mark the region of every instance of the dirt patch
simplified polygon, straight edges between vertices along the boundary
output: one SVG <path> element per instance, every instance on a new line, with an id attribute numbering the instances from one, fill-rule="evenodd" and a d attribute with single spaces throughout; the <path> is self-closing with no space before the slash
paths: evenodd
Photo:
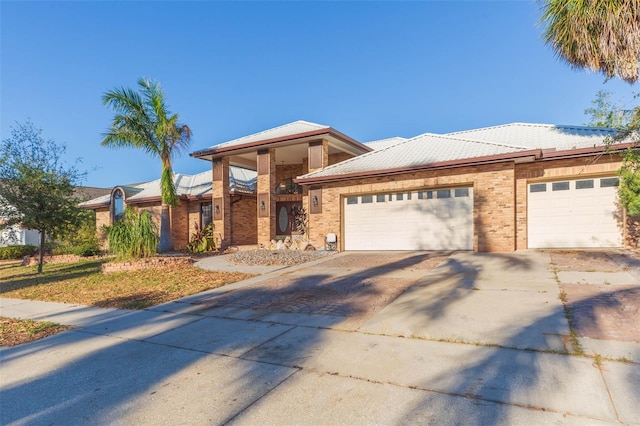
<path id="1" fill-rule="evenodd" d="M 617 272 L 625 270 L 622 266 L 611 258 L 606 252 L 594 251 L 578 251 L 560 250 L 550 252 L 552 265 L 557 271 L 571 271 L 594 272 Z"/>
<path id="2" fill-rule="evenodd" d="M 613 287 L 605 285 L 560 284 L 560 289 L 563 293 L 572 319 L 572 323 L 577 334 L 582 337 L 636 342 L 640 343 L 640 286 L 619 286 Z"/>
<path id="3" fill-rule="evenodd" d="M 355 317 L 366 319 L 383 308 L 407 288 L 413 284 L 414 280 L 373 277 L 355 277 L 351 276 L 318 280 L 316 276 L 295 278 L 286 276 L 273 279 L 222 295 L 203 299 L 196 303 L 214 307 L 229 307 L 273 312 L 294 313 L 304 313 L 314 315 L 330 315 L 342 317 Z"/>
<path id="4" fill-rule="evenodd" d="M 401 252 L 394 253 L 390 252 L 384 253 L 355 253 L 329 260 L 321 264 L 322 267 L 337 268 L 346 268 L 371 269 L 375 268 L 388 269 L 430 270 L 445 260 L 450 256 L 451 252 L 416 253 L 411 255 Z"/>
<path id="5" fill-rule="evenodd" d="M 38 340 L 58 333 L 70 329 L 71 327 L 57 324 L 50 322 L 41 322 L 30 320 L 24 320 L 2 317 L 0 317 L 0 346 L 13 346 Z"/>

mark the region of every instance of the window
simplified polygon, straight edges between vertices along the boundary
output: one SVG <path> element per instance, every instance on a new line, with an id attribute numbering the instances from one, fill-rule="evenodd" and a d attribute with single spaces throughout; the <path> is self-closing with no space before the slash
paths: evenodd
<path id="1" fill-rule="evenodd" d="M 541 183 L 539 184 L 531 184 L 530 187 L 530 193 L 542 192 L 546 192 L 547 188 L 547 187 L 546 183 Z"/>
<path id="2" fill-rule="evenodd" d="M 402 193 L 397 193 L 396 196 L 396 200 L 399 201 L 403 200 L 404 198 L 404 194 Z"/>
<path id="3" fill-rule="evenodd" d="M 582 189 L 589 189 L 594 188 L 594 180 L 592 179 L 588 180 L 580 180 L 576 181 L 576 188 L 577 190 Z"/>
<path id="4" fill-rule="evenodd" d="M 619 179 L 615 177 L 613 178 L 604 178 L 600 179 L 600 187 L 614 187 L 619 185 Z"/>
<path id="5" fill-rule="evenodd" d="M 427 191 L 427 199 L 433 199 L 433 191 Z"/>
<path id="6" fill-rule="evenodd" d="M 378 203 L 382 203 L 385 202 L 385 195 L 378 195 L 376 196 L 376 200 Z"/>
<path id="7" fill-rule="evenodd" d="M 363 204 L 368 203 L 372 203 L 373 201 L 373 196 L 369 195 L 370 196 L 363 196 L 361 197 L 361 201 Z"/>
<path id="8" fill-rule="evenodd" d="M 358 197 L 348 197 L 347 200 L 347 204 L 349 205 L 354 204 L 358 204 Z"/>
<path id="9" fill-rule="evenodd" d="M 455 189 L 454 193 L 456 198 L 461 197 L 468 197 L 469 195 L 469 189 L 467 188 L 458 188 L 460 189 Z"/>
<path id="10" fill-rule="evenodd" d="M 212 223 L 212 203 L 208 202 L 210 203 L 201 203 L 200 206 L 200 223 L 201 229 L 203 229 L 208 225 Z"/>
<path id="11" fill-rule="evenodd" d="M 570 182 L 566 181 L 562 182 L 553 182 L 552 185 L 552 191 L 560 191 L 569 190 L 570 188 Z"/>
<path id="12" fill-rule="evenodd" d="M 447 189 L 445 190 L 440 190 L 436 191 L 436 194 L 438 199 L 451 198 L 451 190 Z"/>
<path id="13" fill-rule="evenodd" d="M 114 223 L 120 220 L 124 217 L 125 210 L 123 193 L 121 189 L 117 189 L 113 194 L 113 212 L 112 210 L 113 218 Z"/>

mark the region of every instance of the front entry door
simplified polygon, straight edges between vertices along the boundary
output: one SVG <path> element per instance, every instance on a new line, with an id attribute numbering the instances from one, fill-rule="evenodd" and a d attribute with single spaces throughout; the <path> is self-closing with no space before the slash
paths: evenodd
<path id="1" fill-rule="evenodd" d="M 302 204 L 301 202 L 276 202 L 276 222 L 277 234 L 278 236 L 287 235 L 291 235 L 295 228 L 295 219 L 294 208 L 301 208 Z"/>

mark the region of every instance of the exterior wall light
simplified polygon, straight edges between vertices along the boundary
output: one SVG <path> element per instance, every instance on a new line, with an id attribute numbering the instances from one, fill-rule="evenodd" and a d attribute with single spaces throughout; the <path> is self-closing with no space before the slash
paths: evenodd
<path id="1" fill-rule="evenodd" d="M 219 214 L 220 212 L 220 207 L 219 205 L 215 205 L 215 209 L 214 207 L 215 210 L 214 210 L 216 214 Z"/>
<path id="2" fill-rule="evenodd" d="M 319 206 L 318 205 L 318 196 L 316 195 L 315 194 L 312 198 L 312 205 L 315 207 Z"/>
<path id="3" fill-rule="evenodd" d="M 266 204 L 264 200 L 261 200 L 260 203 L 260 209 L 261 211 L 265 211 L 266 209 Z"/>

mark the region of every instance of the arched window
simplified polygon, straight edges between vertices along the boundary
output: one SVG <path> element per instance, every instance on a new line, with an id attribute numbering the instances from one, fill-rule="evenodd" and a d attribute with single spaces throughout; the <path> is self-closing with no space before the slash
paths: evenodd
<path id="1" fill-rule="evenodd" d="M 302 194 L 302 187 L 294 182 L 292 178 L 288 178 L 283 181 L 277 185 L 276 190 L 276 194 L 280 195 L 293 194 Z"/>
<path id="2" fill-rule="evenodd" d="M 116 222 L 123 218 L 125 209 L 123 193 L 121 189 L 116 189 L 113 194 L 112 199 L 113 200 L 112 205 L 113 222 Z"/>

